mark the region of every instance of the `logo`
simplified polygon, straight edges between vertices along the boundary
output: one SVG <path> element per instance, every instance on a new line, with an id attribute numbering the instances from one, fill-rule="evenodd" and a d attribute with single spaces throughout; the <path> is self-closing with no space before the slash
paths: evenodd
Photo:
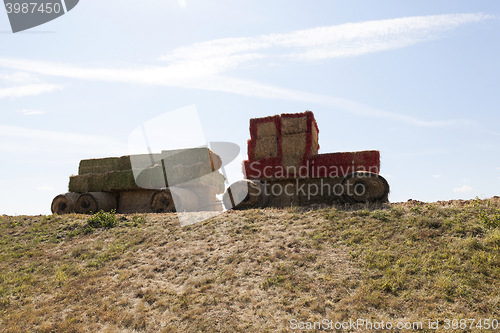
<path id="1" fill-rule="evenodd" d="M 169 212 L 175 212 L 179 221 L 182 226 L 194 224 L 216 216 L 223 212 L 223 207 L 220 196 L 224 193 L 228 186 L 236 180 L 234 172 L 225 172 L 229 169 L 241 170 L 241 161 L 237 160 L 241 150 L 236 144 L 229 142 L 207 142 L 195 105 L 192 105 L 171 111 L 144 122 L 130 133 L 128 140 L 131 165 L 136 185 L 144 189 L 157 190 L 149 202 L 153 211 L 158 213 Z M 246 196 L 246 191 L 242 198 L 234 203 L 238 205 Z M 211 119 L 213 124 L 218 119 Z"/>
<path id="2" fill-rule="evenodd" d="M 19 32 L 25 30 L 44 24 L 61 16 L 73 9 L 78 4 L 79 0 L 52 0 L 48 1 L 38 0 L 4 0 L 5 6 L 13 33 Z"/>

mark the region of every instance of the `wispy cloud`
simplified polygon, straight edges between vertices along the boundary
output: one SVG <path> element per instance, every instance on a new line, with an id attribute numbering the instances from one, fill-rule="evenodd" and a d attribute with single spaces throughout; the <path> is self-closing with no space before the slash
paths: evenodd
<path id="1" fill-rule="evenodd" d="M 33 129 L 15 126 L 0 125 L 0 137 L 5 137 L 16 140 L 0 140 L 0 152 L 6 152 L 22 154 L 41 151 L 46 152 L 52 151 L 61 153 L 65 153 L 76 151 L 83 154 L 90 152 L 94 154 L 125 154 L 127 151 L 127 145 L 119 141 L 102 136 L 80 134 L 67 132 L 63 132 Z"/>
<path id="2" fill-rule="evenodd" d="M 16 98 L 28 96 L 32 96 L 39 95 L 43 93 L 53 92 L 53 91 L 62 89 L 63 87 L 61 85 L 49 84 L 29 84 L 27 85 L 19 86 L 0 89 L 0 99 L 8 97 L 12 98 Z"/>
<path id="3" fill-rule="evenodd" d="M 333 58 L 354 56 L 406 47 L 417 43 L 436 39 L 441 37 L 443 32 L 448 31 L 469 23 L 476 23 L 494 17 L 480 13 L 471 13 L 467 14 L 452 14 L 410 17 L 354 23 L 307 29 L 284 34 L 272 34 L 255 37 L 227 38 L 198 43 L 185 47 L 179 48 L 159 59 L 180 64 L 186 62 L 201 61 L 207 64 L 221 63 L 220 70 L 224 71 L 246 61 L 264 58 L 277 58 L 281 60 L 302 61 L 312 61 Z"/>
<path id="4" fill-rule="evenodd" d="M 17 113 L 21 113 L 26 116 L 37 115 L 45 114 L 45 111 L 30 109 L 25 109 L 16 111 Z"/>
<path id="5" fill-rule="evenodd" d="M 473 187 L 465 185 L 459 188 L 455 188 L 452 190 L 456 193 L 470 193 L 476 191 Z"/>
<path id="6" fill-rule="evenodd" d="M 169 86 L 225 92 L 261 98 L 308 102 L 325 105 L 356 114 L 389 119 L 421 126 L 435 127 L 440 126 L 475 126 L 476 122 L 466 119 L 438 120 L 433 121 L 423 120 L 416 117 L 381 110 L 350 100 L 289 89 L 250 80 L 232 77 L 222 74 L 242 67 L 260 64 L 264 65 L 275 62 L 308 62 L 340 57 L 347 57 L 401 48 L 442 37 L 444 32 L 454 29 L 466 24 L 479 22 L 493 17 L 480 13 L 453 14 L 411 17 L 346 24 L 302 30 L 283 34 L 272 34 L 255 37 L 228 38 L 209 41 L 178 48 L 160 58 L 168 65 L 156 66 L 131 66 L 124 68 L 85 68 L 80 66 L 18 59 L 0 59 L 0 66 L 35 73 L 75 79 Z"/>
<path id="7" fill-rule="evenodd" d="M 19 84 L 24 84 L 37 82 L 41 81 L 38 78 L 31 73 L 25 72 L 17 72 L 9 74 L 4 73 L 0 73 L 0 80 Z"/>
<path id="8" fill-rule="evenodd" d="M 441 175 L 433 175 L 433 178 L 440 178 L 443 176 Z"/>

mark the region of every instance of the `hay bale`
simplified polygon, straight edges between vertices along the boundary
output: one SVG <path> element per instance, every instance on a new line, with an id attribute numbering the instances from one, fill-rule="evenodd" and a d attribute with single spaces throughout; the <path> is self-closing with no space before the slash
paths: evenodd
<path id="1" fill-rule="evenodd" d="M 232 184 L 223 195 L 223 202 L 226 209 L 236 209 L 236 210 L 266 207 L 269 198 L 266 194 L 264 184 L 258 181 L 245 180 L 241 180 Z"/>
<path id="2" fill-rule="evenodd" d="M 225 185 L 226 179 L 220 172 L 216 171 L 192 181 L 190 182 L 197 182 L 201 183 L 206 186 L 211 186 L 215 188 L 216 189 L 216 193 L 214 194 L 220 194 L 224 193 L 225 189 Z"/>
<path id="3" fill-rule="evenodd" d="M 289 177 L 294 177 L 296 173 L 298 173 L 299 168 L 302 166 L 303 162 L 303 157 L 298 155 L 294 156 L 284 156 L 282 159 L 283 171 L 284 169 L 287 173 Z"/>
<path id="4" fill-rule="evenodd" d="M 169 189 L 165 189 L 161 190 L 157 190 L 153 195 L 150 202 L 150 206 L 151 210 L 155 213 L 162 213 L 175 212 L 175 205 L 171 193 Z"/>
<path id="5" fill-rule="evenodd" d="M 95 159 L 91 159 L 81 160 L 79 166 L 79 175 L 89 174 L 96 173 L 103 173 L 113 171 L 120 171 L 129 170 L 132 168 L 131 163 L 130 156 L 124 156 L 120 157 L 115 157 Z"/>
<path id="6" fill-rule="evenodd" d="M 310 157 L 309 161 L 310 169 L 309 167 L 310 177 L 330 177 L 335 176 L 342 177 L 356 171 L 367 171 L 378 174 L 380 169 L 380 151 L 372 150 L 370 151 L 349 152 L 320 154 Z"/>
<path id="7" fill-rule="evenodd" d="M 157 191 L 153 190 L 142 190 L 137 190 L 123 191 L 119 192 L 119 198 L 118 202 L 117 213 L 123 214 L 144 213 L 149 213 L 153 212 L 151 208 L 151 202 L 153 194 Z"/>
<path id="8" fill-rule="evenodd" d="M 281 118 L 278 114 L 274 116 L 272 116 L 261 118 L 256 118 L 250 119 L 250 135 L 252 140 L 256 140 L 260 138 L 269 137 L 277 137 L 280 135 L 281 125 Z"/>
<path id="9" fill-rule="evenodd" d="M 277 131 L 274 120 L 270 122 L 265 122 L 257 125 L 257 136 L 258 138 L 271 137 L 277 137 Z"/>
<path id="10" fill-rule="evenodd" d="M 197 196 L 199 204 L 199 207 L 198 211 L 222 211 L 223 209 L 221 201 L 215 196 L 219 193 L 219 188 L 212 186 L 207 186 L 200 182 L 196 183 L 186 183 L 178 186 L 181 188 L 189 190 Z"/>
<path id="11" fill-rule="evenodd" d="M 74 176 L 70 176 L 69 187 L 69 191 L 82 193 L 89 192 L 112 191 L 126 190 L 143 188 L 148 189 L 159 189 L 195 180 L 204 179 L 202 180 L 219 187 L 223 192 L 225 178 L 218 172 L 213 172 L 211 165 L 200 162 L 187 166 L 176 166 L 164 170 L 161 164 L 141 170 L 137 170 L 115 171 L 97 174 L 89 174 Z M 167 181 L 164 180 L 167 176 Z"/>
<path id="12" fill-rule="evenodd" d="M 148 154 L 128 155 L 120 157 L 113 157 L 81 160 L 79 166 L 79 175 L 104 173 L 116 171 L 125 171 L 133 169 L 131 168 L 142 170 L 153 166 L 158 163 L 163 159 L 166 166 L 172 166 L 181 165 L 186 166 L 201 162 L 211 166 L 214 171 L 220 169 L 222 165 L 222 161 L 220 157 L 209 149 L 203 147 L 201 148 L 195 148 L 175 150 L 164 151 L 160 154 Z"/>
<path id="13" fill-rule="evenodd" d="M 283 156 L 299 156 L 303 157 L 306 153 L 306 145 L 307 133 L 297 133 L 299 134 L 283 135 L 282 138 L 282 143 L 281 141 L 282 146 Z"/>
<path id="14" fill-rule="evenodd" d="M 76 202 L 75 207 L 76 212 L 83 214 L 96 213 L 102 210 L 108 212 L 112 210 L 117 208 L 117 203 L 115 197 L 112 193 L 106 192 L 88 192 L 80 195 Z"/>
<path id="15" fill-rule="evenodd" d="M 343 199 L 347 202 L 358 203 L 388 202 L 388 196 L 390 189 L 387 181 L 381 176 L 374 173 L 366 172 L 355 172 L 343 177 L 342 184 L 344 188 Z"/>
<path id="16" fill-rule="evenodd" d="M 209 149 L 205 147 L 195 148 L 164 151 L 161 153 L 165 167 L 168 169 L 177 166 L 189 166 L 195 164 L 202 163 L 209 166 L 212 168 L 211 172 L 220 169 L 222 165 L 222 161 L 220 157 Z"/>
<path id="17" fill-rule="evenodd" d="M 70 193 L 61 194 L 55 197 L 52 202 L 51 206 L 51 210 L 53 214 L 55 213 L 59 215 L 73 213 L 75 212 L 75 204 L 77 200 L 81 193 L 74 193 L 70 192 Z"/>
<path id="18" fill-rule="evenodd" d="M 70 177 L 69 186 L 69 192 L 78 192 L 82 193 L 89 192 L 97 192 L 117 190 L 135 189 L 140 187 L 136 184 L 132 170 L 125 171 L 115 171 L 97 174 L 87 174 Z"/>
<path id="19" fill-rule="evenodd" d="M 281 119 L 282 123 L 282 135 L 294 134 L 299 133 L 305 133 L 307 130 L 307 118 L 304 114 L 304 116 L 294 117 L 289 117 L 288 118 L 286 114 L 283 114 Z"/>
<path id="20" fill-rule="evenodd" d="M 313 112 L 309 111 L 306 111 L 302 113 L 281 114 L 281 132 L 283 135 L 290 134 L 312 132 L 314 128 L 318 133 L 319 131 Z"/>
<path id="21" fill-rule="evenodd" d="M 250 150 L 249 151 L 249 158 L 252 160 L 257 160 L 269 157 L 278 156 L 278 141 L 277 137 L 263 137 L 265 138 L 260 138 L 256 140 L 249 143 Z"/>
<path id="22" fill-rule="evenodd" d="M 264 186 L 264 192 L 268 197 L 268 201 L 267 206 L 281 208 L 300 205 L 300 200 L 297 194 L 296 180 L 292 179 L 282 179 L 278 180 L 268 180 L 263 182 Z"/>
<path id="23" fill-rule="evenodd" d="M 192 192 L 188 190 L 180 188 L 175 187 L 171 187 L 167 189 L 158 190 L 154 193 L 151 199 L 151 207 L 152 211 L 156 213 L 171 212 L 194 212 L 199 211 L 199 204 L 197 196 Z"/>

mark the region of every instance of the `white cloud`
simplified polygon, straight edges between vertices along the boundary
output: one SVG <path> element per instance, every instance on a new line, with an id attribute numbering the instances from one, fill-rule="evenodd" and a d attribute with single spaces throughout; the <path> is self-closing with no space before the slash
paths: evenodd
<path id="1" fill-rule="evenodd" d="M 186 0 L 178 0 L 179 5 L 181 8 L 185 8 L 187 5 L 187 4 Z"/>
<path id="2" fill-rule="evenodd" d="M 465 185 L 459 188 L 453 188 L 454 192 L 459 193 L 470 193 L 476 191 L 475 189 L 469 186 Z"/>
<path id="3" fill-rule="evenodd" d="M 17 113 L 21 113 L 26 116 L 36 115 L 45 114 L 45 111 L 30 109 L 25 109 L 16 111 Z"/>
<path id="4" fill-rule="evenodd" d="M 468 182 L 471 180 L 467 178 L 464 178 L 460 180 L 463 182 Z"/>
<path id="5" fill-rule="evenodd" d="M 4 74 L 0 73 L 0 80 L 20 84 L 24 84 L 36 82 L 40 82 L 38 78 L 32 74 L 27 72 L 14 72 L 16 73 L 8 74 Z"/>
<path id="6" fill-rule="evenodd" d="M 310 61 L 332 58 L 355 56 L 370 53 L 406 47 L 417 43 L 439 38 L 442 32 L 454 29 L 468 23 L 476 23 L 494 17 L 480 13 L 452 14 L 425 16 L 408 17 L 393 19 L 361 22 L 307 29 L 284 34 L 273 34 L 254 37 L 228 38 L 196 43 L 190 46 L 179 48 L 168 54 L 164 55 L 159 59 L 171 62 L 183 62 L 217 60 L 224 64 L 221 71 L 246 61 L 263 58 L 276 58 L 281 60 Z M 255 53 L 265 51 L 266 53 Z"/>
<path id="7" fill-rule="evenodd" d="M 53 91 L 62 89 L 63 87 L 59 85 L 51 84 L 29 84 L 27 85 L 0 89 L 0 99 L 7 97 L 14 98 L 39 95 L 43 93 L 53 92 Z"/>
<path id="8" fill-rule="evenodd" d="M 16 153 L 21 155 L 26 153 L 49 152 L 67 153 L 76 152 L 83 154 L 89 153 L 97 155 L 108 154 L 126 154 L 127 150 L 127 145 L 116 140 L 101 136 L 89 135 L 74 133 L 32 129 L 14 126 L 0 125 L 0 137 L 6 137 L 12 140 L 0 140 L 0 152 Z"/>
<path id="9" fill-rule="evenodd" d="M 37 190 L 44 191 L 52 191 L 56 188 L 48 186 L 47 186 L 43 187 L 38 187 Z"/>
<path id="10" fill-rule="evenodd" d="M 434 178 L 438 178 L 442 177 L 442 175 L 433 175 Z"/>
<path id="11" fill-rule="evenodd" d="M 443 32 L 451 30 L 468 23 L 476 23 L 493 17 L 479 13 L 408 17 L 388 20 L 371 21 L 308 29 L 282 34 L 272 34 L 255 37 L 228 38 L 209 41 L 178 48 L 160 58 L 169 63 L 164 66 L 131 66 L 124 68 L 86 68 L 74 65 L 15 59 L 0 58 L 0 66 L 39 74 L 86 80 L 169 86 L 225 92 L 261 98 L 301 101 L 326 105 L 356 114 L 384 118 L 413 124 L 419 126 L 445 126 L 476 125 L 474 121 L 466 119 L 428 121 L 409 116 L 381 110 L 346 99 L 315 94 L 278 87 L 254 81 L 231 77 L 221 74 L 241 67 L 268 61 L 275 62 L 307 62 L 339 57 L 354 56 L 405 47 L 424 41 L 440 38 Z"/>

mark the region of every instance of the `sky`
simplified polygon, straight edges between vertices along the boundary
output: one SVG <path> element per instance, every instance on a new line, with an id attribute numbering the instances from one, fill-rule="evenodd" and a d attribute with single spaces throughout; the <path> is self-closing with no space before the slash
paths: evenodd
<path id="1" fill-rule="evenodd" d="M 455 199 L 488 198 L 500 194 L 500 2 L 479 0 L 405 1 L 300 1 L 122 0 L 82 0 L 73 10 L 55 20 L 23 32 L 12 34 L 6 10 L 0 10 L 0 214 L 18 215 L 50 214 L 50 203 L 56 195 L 67 192 L 69 176 L 77 173 L 80 159 L 127 155 L 129 151 L 129 136 L 140 126 L 171 111 L 195 106 L 206 142 L 227 141 L 241 146 L 241 156 L 230 166 L 230 182 L 242 177 L 240 163 L 246 156 L 246 142 L 249 138 L 249 118 L 313 110 L 319 129 L 320 153 L 369 150 L 380 150 L 381 172 L 391 186 L 390 202 L 412 199 L 429 202 Z"/>

